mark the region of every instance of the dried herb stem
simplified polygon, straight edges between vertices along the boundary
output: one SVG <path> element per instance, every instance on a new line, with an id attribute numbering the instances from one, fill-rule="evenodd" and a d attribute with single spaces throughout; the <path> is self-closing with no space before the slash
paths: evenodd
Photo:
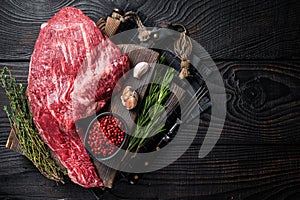
<path id="1" fill-rule="evenodd" d="M 48 178 L 59 182 L 63 182 L 63 175 L 58 167 L 50 155 L 50 150 L 42 140 L 39 135 L 37 130 L 33 123 L 32 118 L 32 114 L 29 108 L 27 97 L 24 91 L 25 87 L 21 84 L 17 84 L 15 78 L 7 67 L 5 67 L 0 74 L 1 84 L 5 91 L 10 103 L 10 112 L 7 106 L 4 106 L 4 110 L 6 113 L 10 122 L 11 128 L 14 130 L 20 146 L 24 154 L 27 158 L 33 162 L 33 163 L 44 176 Z"/>

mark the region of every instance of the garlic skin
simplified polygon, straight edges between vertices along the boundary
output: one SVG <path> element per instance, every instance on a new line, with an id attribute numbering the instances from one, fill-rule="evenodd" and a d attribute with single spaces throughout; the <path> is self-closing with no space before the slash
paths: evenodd
<path id="1" fill-rule="evenodd" d="M 125 103 L 129 98 L 132 92 L 133 91 L 131 86 L 126 86 L 123 91 L 123 92 L 121 97 L 122 103 L 125 107 Z"/>
<path id="2" fill-rule="evenodd" d="M 138 96 L 137 92 L 133 90 L 131 86 L 126 86 L 124 89 L 121 97 L 122 105 L 126 107 L 127 110 L 130 110 L 136 107 L 138 100 Z"/>
<path id="3" fill-rule="evenodd" d="M 126 106 L 127 110 L 130 110 L 136 107 L 137 103 L 136 97 L 135 99 L 132 95 L 125 103 L 125 108 Z"/>
<path id="4" fill-rule="evenodd" d="M 138 62 L 134 68 L 133 74 L 134 78 L 140 79 L 148 70 L 150 67 L 149 63 L 145 62 L 139 62 L 139 64 Z"/>

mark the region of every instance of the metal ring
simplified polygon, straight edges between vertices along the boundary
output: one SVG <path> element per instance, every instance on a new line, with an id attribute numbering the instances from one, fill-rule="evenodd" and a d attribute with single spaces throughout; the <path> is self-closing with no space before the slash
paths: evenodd
<path id="1" fill-rule="evenodd" d="M 181 31 L 185 33 L 184 34 L 188 35 L 188 32 L 185 26 L 181 24 L 171 24 L 171 25 L 176 31 L 180 32 L 179 30 L 180 28 L 184 31 Z"/>

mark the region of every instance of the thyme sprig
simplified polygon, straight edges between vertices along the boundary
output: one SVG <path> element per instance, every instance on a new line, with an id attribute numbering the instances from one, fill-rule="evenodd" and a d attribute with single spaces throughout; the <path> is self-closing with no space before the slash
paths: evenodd
<path id="1" fill-rule="evenodd" d="M 161 76 L 162 72 L 158 71 L 157 70 L 154 76 L 155 83 L 161 83 L 161 85 L 156 84 L 152 84 L 150 87 L 149 92 L 142 107 L 141 112 L 138 117 L 137 124 L 136 128 L 128 145 L 127 150 L 131 151 L 135 150 L 137 153 L 146 141 L 146 139 L 150 137 L 160 133 L 165 130 L 164 128 L 164 124 L 160 122 L 161 117 L 165 109 L 164 103 L 169 96 L 171 92 L 169 88 L 174 76 L 174 68 L 169 68 L 163 77 Z M 164 57 L 160 57 L 159 63 L 164 63 Z"/>
<path id="2" fill-rule="evenodd" d="M 11 128 L 14 130 L 20 146 L 23 151 L 24 155 L 31 161 L 44 176 L 52 180 L 59 182 L 63 182 L 63 175 L 59 168 L 51 157 L 49 148 L 45 144 L 40 137 L 36 128 L 33 123 L 32 118 L 32 114 L 29 108 L 29 105 L 27 100 L 27 96 L 24 91 L 25 87 L 21 84 L 17 84 L 15 78 L 7 67 L 5 67 L 0 74 L 1 84 L 5 91 L 10 103 L 10 112 L 7 106 L 4 106 L 4 110 L 6 113 L 10 122 Z"/>

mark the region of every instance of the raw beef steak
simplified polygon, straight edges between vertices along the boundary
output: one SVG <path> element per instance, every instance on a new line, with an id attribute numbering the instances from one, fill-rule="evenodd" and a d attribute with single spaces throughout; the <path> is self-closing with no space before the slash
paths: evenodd
<path id="1" fill-rule="evenodd" d="M 102 181 L 99 179 L 81 140 L 76 131 L 75 122 L 79 119 L 89 116 L 102 108 L 109 99 L 116 82 L 125 72 L 129 70 L 129 61 L 111 41 L 99 31 L 94 22 L 77 9 L 72 7 L 68 7 L 62 9 L 46 23 L 42 24 L 40 32 L 31 58 L 28 82 L 28 96 L 33 114 L 33 118 L 36 125 L 42 138 L 45 142 L 54 152 L 68 171 L 68 174 L 72 181 L 84 187 L 93 187 L 102 186 Z"/>

